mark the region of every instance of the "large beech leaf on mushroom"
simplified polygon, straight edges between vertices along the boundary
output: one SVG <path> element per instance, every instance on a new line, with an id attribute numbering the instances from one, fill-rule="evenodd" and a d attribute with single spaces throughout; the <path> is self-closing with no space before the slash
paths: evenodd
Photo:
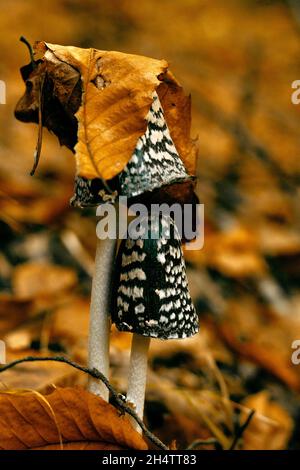
<path id="1" fill-rule="evenodd" d="M 0 397 L 0 449 L 7 450 L 51 450 L 60 449 L 119 450 L 126 449 L 147 450 L 147 445 L 143 439 L 132 427 L 127 416 L 122 415 L 112 406 L 100 398 L 82 389 L 66 388 L 57 388 L 54 392 L 45 396 L 35 392 L 1 392 Z"/>
<path id="2" fill-rule="evenodd" d="M 104 51 L 93 49 L 86 49 L 56 45 L 40 42 L 35 48 L 44 50 L 46 62 L 56 65 L 61 61 L 79 70 L 82 79 L 83 89 L 82 103 L 76 115 L 79 124 L 78 133 L 78 141 L 75 149 L 79 174 L 88 178 L 96 177 L 100 175 L 105 179 L 110 179 L 120 172 L 131 158 L 138 138 L 146 131 L 146 123 L 145 119 L 151 105 L 153 92 L 158 88 L 172 137 L 186 166 L 194 174 L 196 155 L 195 147 L 190 138 L 190 128 L 191 118 L 190 97 L 185 96 L 182 88 L 171 73 L 167 71 L 168 64 L 165 60 L 161 60 L 113 51 Z"/>
<path id="3" fill-rule="evenodd" d="M 39 41 L 35 46 L 35 51 L 43 54 L 42 59 L 36 62 L 37 67 L 33 69 L 27 66 L 20 69 L 24 80 L 28 84 L 26 92 L 17 105 L 15 114 L 19 119 L 29 122 L 38 122 L 38 82 L 42 75 L 47 74 L 44 93 L 44 107 L 43 124 L 57 135 L 61 143 L 75 150 L 78 174 L 87 178 L 96 178 L 111 179 L 122 171 L 131 158 L 139 137 L 143 135 L 147 126 L 146 117 L 151 105 L 153 93 L 156 89 L 161 100 L 173 141 L 188 171 L 194 175 L 196 164 L 196 147 L 190 138 L 190 97 L 185 96 L 183 90 L 171 73 L 167 71 L 168 63 L 164 60 L 158 60 L 146 57 L 112 51 L 104 51 L 66 46 L 54 45 Z"/>
<path id="4" fill-rule="evenodd" d="M 77 165 L 79 174 L 88 178 L 95 178 L 100 176 L 105 179 L 110 179 L 121 171 L 129 160 L 134 150 L 138 138 L 145 132 L 146 126 L 145 117 L 151 105 L 153 92 L 160 82 L 157 77 L 167 69 L 167 62 L 133 55 L 110 51 L 99 51 L 95 49 L 86 49 L 48 44 L 42 42 L 37 44 L 36 48 L 44 51 L 46 63 L 50 62 L 52 66 L 57 60 L 65 62 L 79 70 L 82 80 L 83 92 L 81 105 L 76 115 L 78 122 L 78 141 L 75 147 Z"/>
<path id="5" fill-rule="evenodd" d="M 146 131 L 138 140 L 132 156 L 128 163 L 118 176 L 108 182 L 111 189 L 115 187 L 120 196 L 125 196 L 131 199 L 136 197 L 144 200 L 144 204 L 158 198 L 157 190 L 160 194 L 159 203 L 169 198 L 171 205 L 174 201 L 183 203 L 194 201 L 193 194 L 194 180 L 188 174 L 175 146 L 166 122 L 165 115 L 158 95 L 155 91 L 152 97 L 153 101 L 146 117 L 147 125 Z M 96 205 L 111 198 L 112 194 L 105 193 L 101 179 L 97 178 L 91 180 L 78 176 L 75 181 L 74 196 L 71 201 L 72 206 L 83 207 Z M 174 189 L 174 184 L 177 188 L 173 193 L 167 192 L 167 188 Z M 190 183 L 191 193 L 184 183 Z M 179 190 L 184 187 L 184 191 Z"/>

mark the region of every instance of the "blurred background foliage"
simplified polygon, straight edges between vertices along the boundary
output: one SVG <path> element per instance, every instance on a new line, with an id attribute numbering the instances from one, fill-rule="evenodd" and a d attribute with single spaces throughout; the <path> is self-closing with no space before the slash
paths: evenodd
<path id="1" fill-rule="evenodd" d="M 14 106 L 24 90 L 18 68 L 29 62 L 27 49 L 17 41 L 22 34 L 30 41 L 43 40 L 54 43 L 128 52 L 167 59 L 171 69 L 192 98 L 193 108 L 192 136 L 198 138 L 199 152 L 197 193 L 205 206 L 205 244 L 203 250 L 186 252 L 191 291 L 200 317 L 201 334 L 187 341 L 152 341 L 146 407 L 146 420 L 151 430 L 167 443 L 175 439 L 181 449 L 200 439 L 214 438 L 222 448 L 229 448 L 235 438 L 238 447 L 245 449 L 283 449 L 300 447 L 300 367 L 291 363 L 292 342 L 300 337 L 300 208 L 299 107 L 291 103 L 291 83 L 300 77 L 300 8 L 297 1 L 221 0 L 166 0 L 157 3 L 151 0 L 84 0 L 15 0 L 11 2 L 0 0 L 0 79 L 7 83 L 7 104 L 0 107 L 0 337 L 7 342 L 8 360 L 27 355 L 60 351 L 85 363 L 89 299 L 95 242 L 95 211 L 81 211 L 68 207 L 73 187 L 75 166 L 72 154 L 59 146 L 55 137 L 45 132 L 41 162 L 35 177 L 29 177 L 37 134 L 37 126 L 18 122 L 13 117 Z M 27 365 L 0 377 L 2 388 L 34 388 L 40 391 L 50 390 L 52 385 L 83 384 L 83 378 L 63 365 Z M 122 391 L 126 390 L 126 370 L 129 355 L 130 335 L 112 330 L 112 383 Z M 240 428 L 253 408 L 257 411 L 239 441 Z"/>

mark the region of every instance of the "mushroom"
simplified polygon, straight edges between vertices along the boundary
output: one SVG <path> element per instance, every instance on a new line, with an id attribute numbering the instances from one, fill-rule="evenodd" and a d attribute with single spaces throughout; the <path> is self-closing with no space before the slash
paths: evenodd
<path id="1" fill-rule="evenodd" d="M 170 225 L 173 236 L 169 242 L 164 234 L 157 240 L 145 240 L 139 239 L 135 242 L 129 238 L 121 244 L 116 268 L 117 276 L 114 281 L 117 288 L 112 295 L 116 302 L 112 309 L 112 318 L 119 330 L 133 332 L 128 383 L 127 400 L 134 404 L 137 413 L 142 419 L 143 415 L 147 368 L 147 357 L 151 337 L 164 339 L 188 337 L 198 332 L 198 317 L 192 304 L 188 288 L 180 237 L 172 219 L 165 215 L 162 221 L 166 226 Z M 152 105 L 147 116 L 147 131 L 138 141 L 133 155 L 125 169 L 118 176 L 118 181 L 113 183 L 119 195 L 134 198 L 148 194 L 148 206 L 153 201 L 152 192 L 166 186 L 191 180 L 178 154 L 170 134 L 158 96 L 155 92 Z M 99 179 L 90 180 L 77 177 L 75 184 L 75 194 L 72 199 L 72 204 L 81 207 L 98 204 L 103 202 L 105 192 Z M 138 293 L 145 297 L 146 305 L 139 301 Z M 155 222 L 156 216 L 148 222 Z M 145 246 L 139 255 L 141 245 Z M 166 308 L 166 315 L 160 312 Z M 145 266 L 142 260 L 146 257 Z M 129 296 L 126 302 L 126 292 Z M 152 284 L 151 277 L 155 280 Z M 100 281 L 103 274 L 99 276 Z"/>
<path id="2" fill-rule="evenodd" d="M 138 200 L 145 202 L 148 207 L 155 201 L 197 202 L 194 192 L 194 179 L 188 173 L 180 157 L 165 118 L 160 99 L 167 103 L 172 130 L 180 122 L 176 105 L 188 116 L 190 109 L 190 100 L 184 96 L 180 87 L 172 75 L 166 71 L 167 62 L 112 52 L 80 49 L 37 43 L 44 54 L 43 59 L 35 60 L 31 51 L 31 63 L 20 70 L 26 85 L 26 92 L 17 105 L 15 115 L 21 121 L 39 123 L 39 135 L 34 168 L 36 168 L 41 146 L 41 127 L 44 126 L 56 134 L 60 142 L 76 153 L 76 148 L 80 144 L 81 152 L 90 146 L 82 140 L 82 123 L 80 115 L 88 89 L 101 108 L 102 93 L 111 100 L 116 96 L 110 87 L 122 94 L 126 88 L 123 82 L 121 89 L 113 73 L 124 71 L 128 90 L 126 96 L 128 109 L 133 111 L 130 142 L 134 141 L 135 148 L 129 146 L 116 163 L 100 156 L 100 161 L 105 161 L 104 169 L 111 178 L 102 178 L 99 170 L 90 165 L 85 177 L 79 172 L 75 179 L 75 191 L 70 204 L 81 208 L 106 203 L 115 203 L 119 196 L 127 196 L 130 201 Z M 189 295 L 179 234 L 171 218 L 166 215 L 156 218 L 158 240 L 129 239 L 121 243 L 117 264 L 120 278 L 115 280 L 118 306 L 114 305 L 112 312 L 113 319 L 119 329 L 133 331 L 133 335 L 128 396 L 136 405 L 138 414 L 142 417 L 144 401 L 147 355 L 150 337 L 169 338 L 186 337 L 197 332 L 198 324 L 197 317 Z M 116 248 L 116 239 L 97 242 L 95 266 L 91 298 L 89 344 L 89 367 L 95 367 L 107 376 L 109 372 L 109 337 L 110 327 L 109 308 L 112 274 Z M 126 317 L 126 312 L 121 304 L 127 280 L 122 275 L 133 281 L 139 280 L 133 277 L 143 272 L 162 284 L 153 289 L 148 281 L 144 286 L 147 303 L 146 313 L 138 312 L 144 319 L 134 323 L 136 316 Z M 126 273 L 126 264 L 122 265 L 126 250 L 132 248 L 128 268 L 134 261 L 135 246 L 141 248 L 148 263 Z M 189 137 L 189 120 L 178 133 L 172 134 L 185 152 L 192 148 Z M 88 389 L 108 400 L 108 394 L 102 385 L 91 379 Z M 95 70 L 90 77 L 86 77 L 86 61 L 92 57 Z M 98 138 L 102 133 L 93 119 L 93 138 Z M 138 307 L 131 299 L 127 307 L 134 313 Z M 160 229 L 166 227 L 169 222 L 170 239 Z M 139 87 L 135 82 L 134 67 L 137 62 L 136 70 Z M 84 165 L 77 155 L 77 165 L 82 169 Z M 145 234 L 149 231 L 149 218 L 146 223 Z M 113 131 L 110 136 L 113 143 L 116 135 Z M 110 76 L 107 81 L 99 71 Z M 149 110 L 145 118 L 143 114 L 145 108 Z M 142 65 L 149 68 L 145 74 Z M 109 64 L 113 64 L 113 72 L 109 68 Z M 96 116 L 96 108 L 91 111 Z M 153 302 L 153 312 L 149 312 Z M 102 147 L 95 149 L 100 152 Z"/>
<path id="3" fill-rule="evenodd" d="M 138 141 L 133 155 L 128 164 L 113 183 L 116 193 L 132 198 L 143 195 L 171 184 L 184 182 L 190 179 L 173 143 L 157 94 L 155 92 L 152 105 L 147 116 L 147 129 L 145 133 Z M 102 364 L 102 372 L 108 375 L 109 333 L 109 321 L 106 315 L 109 295 L 110 274 L 109 266 L 113 266 L 113 254 L 116 246 L 110 241 L 98 242 L 96 258 L 96 272 L 93 282 L 91 301 L 91 313 L 89 341 L 89 365 L 100 368 L 97 358 L 105 359 L 105 369 Z M 170 336 L 169 328 L 164 328 L 155 335 L 155 329 L 151 328 L 151 317 L 149 324 L 145 323 L 144 336 L 140 336 L 142 324 L 133 336 L 132 343 L 127 394 L 127 400 L 133 403 L 139 416 L 143 416 L 147 366 L 147 355 L 150 342 L 149 336 L 164 338 L 185 336 L 183 330 L 179 335 L 179 329 Z M 77 177 L 75 183 L 75 192 L 70 204 L 80 207 L 92 206 L 109 200 L 110 196 L 103 187 L 100 179 L 91 180 Z M 126 324 L 120 318 L 115 319 L 118 329 L 126 329 Z M 183 291 L 187 291 L 187 304 L 183 310 L 191 308 L 187 287 L 183 285 Z M 176 240 L 178 260 L 183 261 L 181 247 L 178 249 L 178 238 Z M 198 324 L 197 315 L 193 312 L 193 323 Z M 162 285 L 164 285 L 166 274 L 162 271 Z M 194 324 L 191 335 L 198 332 Z M 185 277 L 184 265 L 180 267 L 183 271 L 182 278 Z M 183 314 L 181 311 L 178 316 L 174 313 L 179 320 Z M 95 393 L 95 385 L 89 389 Z M 120 303 L 121 299 L 119 292 L 117 298 Z M 153 291 L 148 296 L 154 296 Z M 180 299 L 176 299 L 176 306 Z"/>
<path id="4" fill-rule="evenodd" d="M 174 221 L 168 214 L 154 213 L 140 221 L 143 233 L 135 238 L 129 237 L 121 242 L 117 258 L 114 285 L 112 320 L 120 331 L 125 331 L 133 333 L 129 375 L 127 399 L 135 405 L 137 412 L 142 419 L 143 413 L 147 369 L 147 355 L 150 342 L 150 338 L 170 339 L 186 338 L 198 333 L 198 317 L 190 297 L 181 243 L 181 238 Z"/>
<path id="5" fill-rule="evenodd" d="M 192 179 L 192 176 L 188 175 L 186 170 L 179 156 L 169 131 L 158 95 L 154 91 L 152 104 L 146 117 L 147 123 L 147 128 L 145 133 L 138 140 L 136 147 L 130 160 L 124 169 L 118 176 L 111 181 L 107 182 L 108 186 L 114 189 L 113 195 L 126 196 L 129 198 L 137 197 L 169 185 L 177 183 L 182 183 Z M 75 182 L 74 195 L 71 200 L 71 204 L 78 207 L 94 206 L 112 199 L 110 194 L 106 192 L 101 180 L 96 178 L 91 180 L 83 177 L 76 177 Z"/>

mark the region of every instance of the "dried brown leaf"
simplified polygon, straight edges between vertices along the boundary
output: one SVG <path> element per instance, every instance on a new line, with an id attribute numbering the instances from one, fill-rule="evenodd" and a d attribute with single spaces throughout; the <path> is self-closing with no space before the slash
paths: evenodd
<path id="1" fill-rule="evenodd" d="M 46 60 L 51 61 L 54 57 L 71 65 L 80 72 L 83 84 L 83 93 L 81 106 L 76 114 L 78 121 L 78 141 L 75 148 L 78 172 L 82 176 L 93 178 L 101 177 L 105 179 L 110 179 L 120 172 L 128 162 L 132 155 L 138 139 L 146 131 L 146 122 L 145 118 L 151 105 L 153 93 L 160 83 L 157 77 L 167 69 L 167 61 L 159 60 L 111 51 L 103 51 L 55 45 L 41 42 L 36 47 L 44 51 Z"/>
<path id="2" fill-rule="evenodd" d="M 147 446 L 141 435 L 134 430 L 126 416 L 121 416 L 115 408 L 100 398 L 82 389 L 66 388 L 59 388 L 49 395 L 43 396 L 34 392 L 26 393 L 0 393 L 0 448 L 8 450 L 42 449 L 47 450 L 60 448 L 60 441 L 68 450 L 85 448 L 101 450 L 118 449 L 129 449 L 146 450 Z"/>
<path id="3" fill-rule="evenodd" d="M 212 244 L 209 256 L 208 263 L 218 269 L 226 275 L 236 277 L 241 276 L 239 277 L 263 274 L 265 272 L 266 268 L 264 261 L 258 249 L 258 243 L 254 234 L 241 227 L 238 227 L 226 232 L 221 233 L 211 239 Z"/>

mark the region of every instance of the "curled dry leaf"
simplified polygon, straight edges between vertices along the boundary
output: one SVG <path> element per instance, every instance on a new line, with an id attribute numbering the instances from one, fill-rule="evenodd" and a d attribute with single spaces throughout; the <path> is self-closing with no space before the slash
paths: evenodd
<path id="1" fill-rule="evenodd" d="M 114 407 L 98 397 L 84 390 L 71 388 L 58 388 L 49 395 L 44 396 L 35 392 L 21 393 L 0 393 L 0 448 L 4 450 L 51 450 L 59 448 L 65 448 L 69 450 L 81 449 L 85 448 L 101 450 L 119 450 L 126 449 L 147 450 L 147 445 L 141 436 L 132 427 L 127 417 L 120 414 Z"/>
<path id="2" fill-rule="evenodd" d="M 72 150 L 76 144 L 77 138 L 77 122 L 75 114 L 80 105 L 82 90 L 80 76 L 79 72 L 70 65 L 56 59 L 53 54 L 52 60 L 39 60 L 35 61 L 35 67 L 30 64 L 21 68 L 21 74 L 26 86 L 26 90 L 24 94 L 17 103 L 15 110 L 15 117 L 23 122 L 30 122 L 39 123 L 39 104 L 42 103 L 42 125 L 55 134 L 58 138 L 61 145 L 65 145 Z M 43 81 L 43 85 L 41 90 L 41 81 Z"/>

